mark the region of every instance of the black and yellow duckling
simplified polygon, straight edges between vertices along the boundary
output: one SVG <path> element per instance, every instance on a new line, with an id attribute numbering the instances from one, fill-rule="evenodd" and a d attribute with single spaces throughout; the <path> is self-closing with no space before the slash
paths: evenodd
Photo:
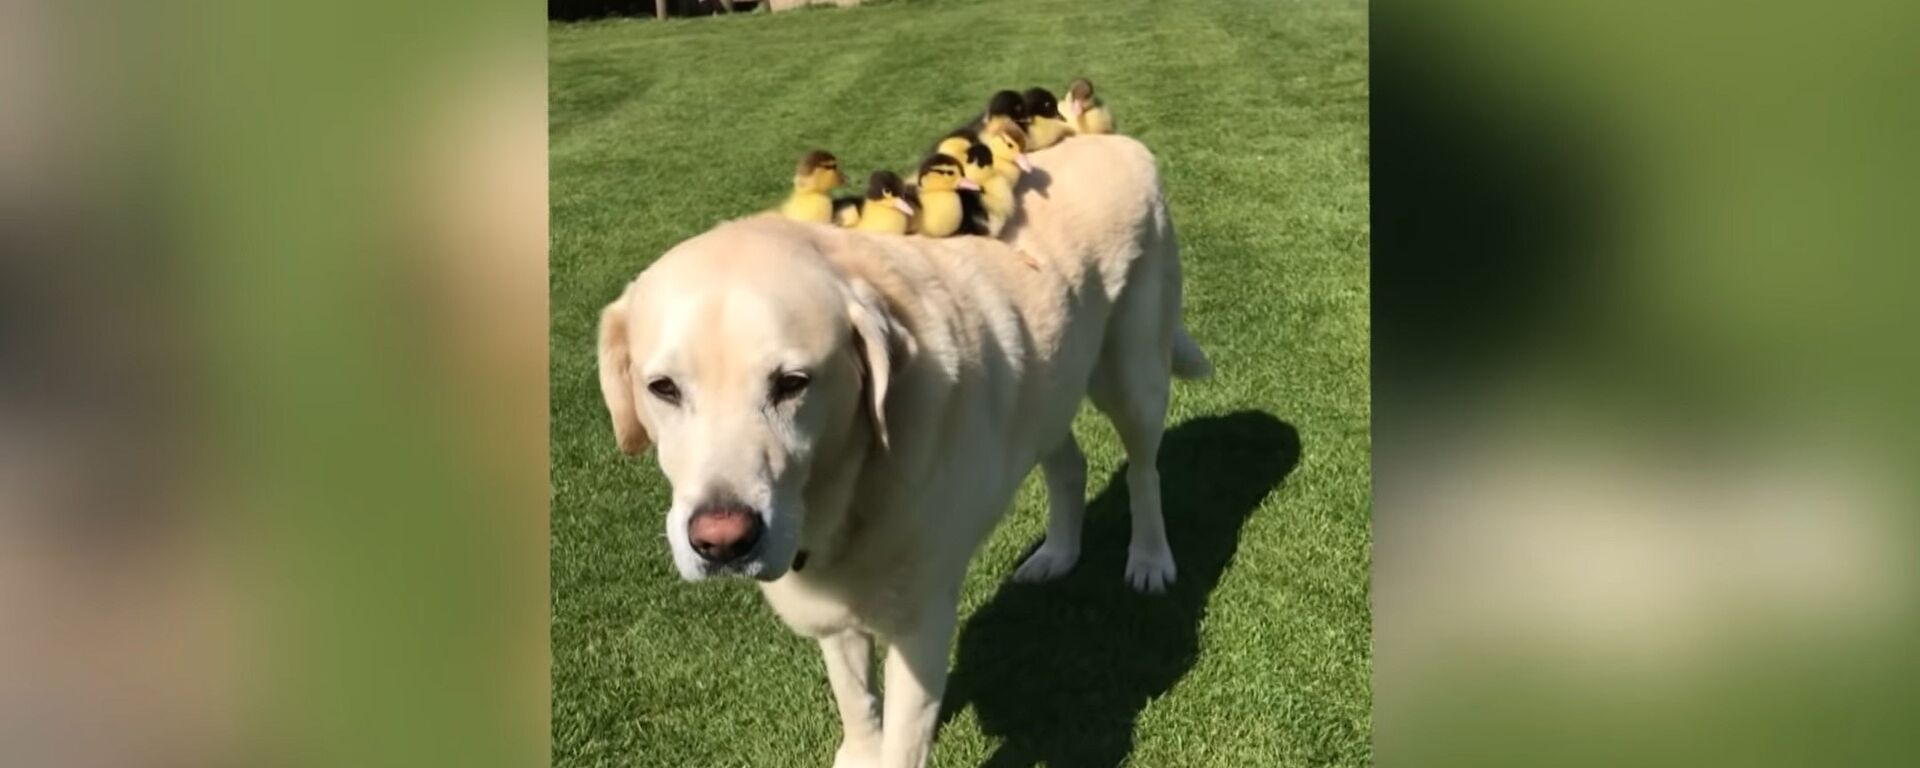
<path id="1" fill-rule="evenodd" d="M 1008 118 L 1025 129 L 1031 117 L 1026 98 L 1020 93 L 1010 90 L 1003 90 L 995 93 L 990 98 L 985 111 L 972 125 L 978 130 L 996 118 Z"/>
<path id="2" fill-rule="evenodd" d="M 837 225 L 844 228 L 853 228 L 857 227 L 862 217 L 866 197 L 864 193 L 857 191 L 851 194 L 834 195 L 832 199 L 832 221 Z M 871 175 L 868 182 L 870 187 L 872 180 Z"/>
<path id="3" fill-rule="evenodd" d="M 909 199 L 905 183 L 898 175 L 890 171 L 881 170 L 871 174 L 865 196 L 861 203 L 855 228 L 862 231 L 903 235 L 908 232 L 916 211 Z"/>
<path id="4" fill-rule="evenodd" d="M 843 228 L 852 228 L 857 226 L 861 218 L 865 197 L 863 193 L 856 192 L 851 194 L 837 194 L 832 197 L 832 222 Z"/>
<path id="5" fill-rule="evenodd" d="M 1011 121 L 995 120 L 984 130 L 980 141 L 988 147 L 993 157 L 994 170 L 1011 184 L 1017 184 L 1023 173 L 1033 170 L 1025 152 L 1030 142 L 1027 134 Z"/>
<path id="6" fill-rule="evenodd" d="M 1023 96 L 1015 91 L 1005 90 L 996 93 L 990 98 L 985 112 L 964 125 L 950 132 L 937 143 L 932 152 L 959 159 L 964 156 L 967 145 L 978 140 L 983 130 L 989 125 L 997 121 L 1011 121 L 1023 127 L 1027 124 L 1029 118 Z"/>
<path id="7" fill-rule="evenodd" d="M 967 148 L 961 161 L 966 178 L 976 183 L 980 188 L 979 199 L 982 206 L 979 216 L 984 217 L 985 235 L 997 237 L 1014 211 L 1017 204 L 1013 182 L 994 168 L 994 157 L 991 150 L 986 144 L 974 142 Z"/>
<path id="8" fill-rule="evenodd" d="M 977 206 L 984 211 L 984 205 L 979 199 L 979 185 L 964 176 L 961 163 L 946 155 L 934 154 L 923 160 L 917 176 L 918 205 L 912 224 L 914 232 L 931 237 L 946 237 L 958 234 L 985 234 L 983 222 L 970 215 L 969 208 Z"/>
<path id="9" fill-rule="evenodd" d="M 1108 134 L 1113 132 L 1113 118 L 1095 94 L 1093 84 L 1085 78 L 1076 78 L 1068 87 L 1066 103 L 1062 109 L 1063 116 L 1077 134 Z"/>
<path id="10" fill-rule="evenodd" d="M 972 129 L 961 129 L 946 136 L 933 148 L 932 152 L 959 160 L 964 160 L 969 147 L 979 143 L 978 131 Z"/>
<path id="11" fill-rule="evenodd" d="M 857 227 L 861 219 L 864 200 L 864 195 L 835 195 L 832 199 L 832 222 L 838 226 L 845 228 L 852 228 Z"/>
<path id="12" fill-rule="evenodd" d="M 835 205 L 831 195 L 832 191 L 846 182 L 846 176 L 840 171 L 837 157 L 819 149 L 806 154 L 797 165 L 793 180 L 793 191 L 779 210 L 785 217 L 799 221 L 826 223 L 834 220 Z"/>
<path id="13" fill-rule="evenodd" d="M 1072 134 L 1073 128 L 1060 112 L 1056 98 L 1044 88 L 1035 87 L 1027 91 L 1023 98 L 1029 121 L 1025 127 L 1030 139 L 1029 151 L 1035 151 L 1052 146 Z"/>
<path id="14" fill-rule="evenodd" d="M 979 186 L 977 194 L 964 189 L 960 193 L 967 225 L 963 225 L 963 233 L 997 236 L 1012 212 L 1014 195 L 1012 183 L 994 170 L 991 150 L 977 138 L 963 133 L 959 133 L 943 139 L 933 153 L 953 159 L 961 164 L 965 178 Z M 1004 118 L 999 118 L 995 125 L 1009 122 Z"/>

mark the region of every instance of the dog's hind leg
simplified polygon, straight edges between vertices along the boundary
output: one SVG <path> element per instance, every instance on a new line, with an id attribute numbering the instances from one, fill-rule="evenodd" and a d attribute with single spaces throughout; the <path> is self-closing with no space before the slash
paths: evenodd
<path id="1" fill-rule="evenodd" d="M 1130 499 L 1131 536 L 1125 578 L 1136 591 L 1161 592 L 1175 580 L 1176 569 L 1163 520 L 1157 457 L 1164 433 L 1170 395 L 1174 338 L 1178 331 L 1178 274 L 1176 261 L 1169 282 L 1155 287 L 1161 290 L 1134 290 L 1123 296 L 1110 323 L 1101 358 L 1090 382 L 1089 397 L 1115 426 L 1129 460 L 1126 478 Z"/>
<path id="2" fill-rule="evenodd" d="M 1130 500 L 1131 533 L 1125 575 L 1130 586 L 1142 592 L 1161 592 L 1176 579 L 1176 569 L 1163 520 L 1157 457 L 1165 428 L 1164 421 L 1168 403 L 1168 375 L 1164 361 L 1148 360 L 1153 365 L 1122 373 L 1095 387 L 1094 402 L 1112 420 L 1123 443 L 1128 459 L 1126 479 Z"/>
<path id="3" fill-rule="evenodd" d="M 1048 527 L 1043 544 L 1015 571 L 1014 580 L 1024 582 L 1039 582 L 1059 577 L 1071 571 L 1078 559 L 1085 513 L 1086 459 L 1070 431 L 1062 443 L 1041 461 L 1048 497 Z"/>

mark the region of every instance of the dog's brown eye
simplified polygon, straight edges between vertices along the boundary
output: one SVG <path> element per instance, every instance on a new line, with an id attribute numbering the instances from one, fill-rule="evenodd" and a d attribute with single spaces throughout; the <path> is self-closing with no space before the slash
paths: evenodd
<path id="1" fill-rule="evenodd" d="M 783 401 L 796 395 L 805 389 L 810 382 L 809 377 L 804 374 L 796 373 L 784 373 L 776 376 L 773 382 L 772 391 L 772 397 L 775 402 Z"/>
<path id="2" fill-rule="evenodd" d="M 648 383 L 647 388 L 653 395 L 666 402 L 677 405 L 681 396 L 680 391 L 671 379 L 664 378 L 657 378 Z"/>

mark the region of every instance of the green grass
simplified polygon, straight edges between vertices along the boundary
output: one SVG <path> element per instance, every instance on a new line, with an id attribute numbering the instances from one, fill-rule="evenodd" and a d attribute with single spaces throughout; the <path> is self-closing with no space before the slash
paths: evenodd
<path id="1" fill-rule="evenodd" d="M 843 10 L 674 21 L 617 21 L 551 27 L 553 752 L 556 766 L 827 766 L 839 734 L 815 644 L 786 632 L 747 583 L 682 584 L 674 574 L 660 528 L 667 487 L 650 460 L 630 461 L 615 451 L 595 381 L 592 332 L 599 308 L 663 249 L 720 221 L 777 203 L 796 157 L 815 145 L 835 151 L 856 179 L 875 166 L 907 170 L 934 138 L 966 117 L 997 87 L 1042 84 L 1058 90 L 1075 73 L 1093 77 L 1125 131 L 1155 150 L 1185 250 L 1188 325 L 1220 368 L 1214 381 L 1177 384 L 1162 465 L 1165 503 L 1182 579 L 1169 596 L 1131 595 L 1120 578 L 1126 528 L 1122 456 L 1109 426 L 1089 411 L 1075 426 L 1089 455 L 1093 502 L 1087 551 L 1076 573 L 1054 585 L 1013 586 L 1006 577 L 1042 535 L 1045 508 L 1036 473 L 977 559 L 966 585 L 947 722 L 932 762 L 940 766 L 1247 766 L 1364 765 L 1371 760 L 1366 6 L 1358 2 L 1005 0 L 902 2 Z"/>

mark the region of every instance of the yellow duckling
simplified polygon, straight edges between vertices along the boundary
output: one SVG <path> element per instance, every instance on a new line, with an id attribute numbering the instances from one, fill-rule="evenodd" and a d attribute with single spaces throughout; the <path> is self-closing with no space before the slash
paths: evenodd
<path id="1" fill-rule="evenodd" d="M 861 218 L 863 205 L 865 198 L 864 194 L 857 192 L 853 194 L 834 195 L 832 199 L 832 219 L 834 223 L 843 228 L 853 228 L 857 226 Z"/>
<path id="2" fill-rule="evenodd" d="M 960 190 L 963 212 L 962 234 L 997 236 L 1012 212 L 1014 204 L 1014 195 L 1012 182 L 1000 176 L 992 167 L 993 157 L 989 148 L 977 139 L 965 133 L 956 133 L 944 139 L 937 147 L 934 154 L 948 157 L 961 164 L 964 177 L 979 187 L 979 191 Z"/>
<path id="3" fill-rule="evenodd" d="M 1035 87 L 1025 92 L 1024 101 L 1029 120 L 1026 126 L 1030 141 L 1027 151 L 1037 151 L 1054 145 L 1073 133 L 1073 126 L 1061 115 L 1056 98 L 1047 89 Z"/>
<path id="4" fill-rule="evenodd" d="M 834 220 L 834 201 L 831 196 L 833 190 L 846 182 L 846 177 L 839 169 L 837 158 L 825 151 L 815 150 L 805 155 L 797 165 L 793 181 L 793 192 L 780 208 L 781 213 L 787 218 L 799 221 L 826 223 Z"/>
<path id="5" fill-rule="evenodd" d="M 907 233 L 916 211 L 909 201 L 904 182 L 897 174 L 883 170 L 871 175 L 855 228 L 862 231 L 902 235 Z"/>
<path id="6" fill-rule="evenodd" d="M 1025 153 L 1029 140 L 1027 134 L 1010 121 L 999 120 L 990 123 L 983 132 L 981 140 L 989 149 L 993 157 L 994 170 L 1011 184 L 1017 184 L 1023 173 L 1031 171 L 1031 165 Z"/>
<path id="7" fill-rule="evenodd" d="M 847 195 L 833 197 L 832 219 L 833 223 L 843 228 L 856 228 L 861 220 L 863 198 L 859 196 Z"/>
<path id="8" fill-rule="evenodd" d="M 913 228 L 915 232 L 931 237 L 948 237 L 960 232 L 966 223 L 965 207 L 960 192 L 964 190 L 978 191 L 978 184 L 964 177 L 960 164 L 952 158 L 937 154 L 928 157 L 921 165 L 917 177 L 919 206 L 913 218 Z"/>
<path id="9" fill-rule="evenodd" d="M 1017 204 L 1013 182 L 995 170 L 993 154 L 987 145 L 977 142 L 970 145 L 961 160 L 966 178 L 976 183 L 979 187 L 985 234 L 997 237 L 1014 211 Z"/>
<path id="10" fill-rule="evenodd" d="M 1077 78 L 1069 85 L 1067 103 L 1062 109 L 1063 115 L 1077 134 L 1111 134 L 1114 128 L 1112 116 L 1095 94 L 1092 83 L 1085 78 Z"/>
<path id="11" fill-rule="evenodd" d="M 1024 98 L 1019 92 L 1004 90 L 994 94 L 988 103 L 985 112 L 945 136 L 934 148 L 934 152 L 958 159 L 964 156 L 967 146 L 978 139 L 987 126 L 1004 121 L 1010 121 L 1024 128 L 1029 119 Z"/>
<path id="12" fill-rule="evenodd" d="M 934 149 L 934 153 L 960 160 L 964 159 L 969 148 L 979 142 L 973 130 L 963 129 L 951 134 L 941 140 Z"/>

